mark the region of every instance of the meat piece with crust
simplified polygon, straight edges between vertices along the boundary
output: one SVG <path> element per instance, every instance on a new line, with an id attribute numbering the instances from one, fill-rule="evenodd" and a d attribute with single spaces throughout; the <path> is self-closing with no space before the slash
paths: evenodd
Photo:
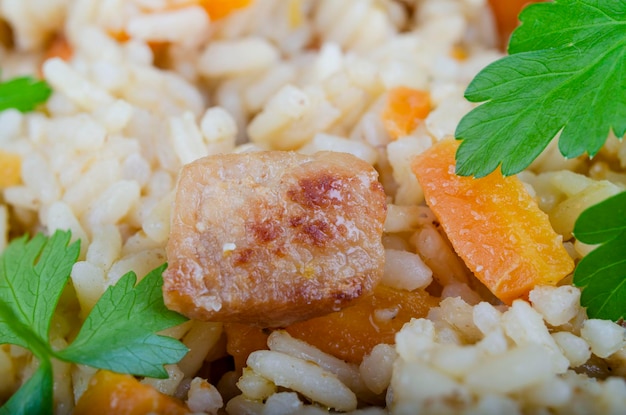
<path id="1" fill-rule="evenodd" d="M 241 322 L 266 327 L 276 327 L 328 313 L 343 308 L 362 295 L 370 293 L 383 276 L 384 252 L 381 239 L 386 211 L 385 194 L 376 172 L 369 164 L 347 153 L 325 152 L 309 155 L 278 151 L 207 156 L 184 167 L 179 178 L 167 250 L 169 266 L 164 274 L 164 300 L 169 308 L 197 320 Z"/>

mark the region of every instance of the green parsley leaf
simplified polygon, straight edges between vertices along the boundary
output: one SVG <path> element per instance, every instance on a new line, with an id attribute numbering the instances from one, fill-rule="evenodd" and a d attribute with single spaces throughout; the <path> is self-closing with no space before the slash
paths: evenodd
<path id="1" fill-rule="evenodd" d="M 27 415 L 35 414 L 42 415 L 53 415 L 53 375 L 51 362 L 47 359 L 43 359 L 35 372 L 5 404 L 0 409 L 0 415 L 18 415 L 22 414 Z"/>
<path id="2" fill-rule="evenodd" d="M 123 373 L 160 378 L 167 378 L 168 374 L 163 367 L 163 363 L 176 363 L 189 351 L 181 342 L 169 337 L 156 335 L 155 332 L 183 323 L 186 318 L 166 308 L 163 301 L 161 276 L 166 264 L 150 272 L 135 288 L 136 275 L 131 272 L 123 276 L 116 285 L 108 288 L 89 315 L 83 325 L 77 337 L 72 344 L 57 354 L 62 359 Z"/>
<path id="3" fill-rule="evenodd" d="M 583 211 L 576 221 L 573 233 L 579 241 L 589 244 L 602 244 L 585 256 L 578 264 L 574 273 L 573 281 L 575 285 L 582 288 L 581 305 L 587 308 L 587 313 L 590 318 L 596 318 L 609 319 L 615 321 L 626 317 L 626 192 L 622 192 L 595 205 Z"/>
<path id="4" fill-rule="evenodd" d="M 16 109 L 22 112 L 26 112 L 34 110 L 40 104 L 46 101 L 52 93 L 50 86 L 44 80 L 37 80 L 31 77 L 19 77 L 11 80 L 0 83 L 0 111 L 12 108 Z"/>
<path id="5" fill-rule="evenodd" d="M 58 231 L 50 239 L 39 233 L 29 241 L 27 236 L 12 241 L 5 249 L 0 257 L 0 343 L 14 344 L 30 349 L 40 362 L 39 368 L 33 375 L 0 409 L 0 414 L 52 414 L 53 379 L 50 358 L 52 351 L 49 342 L 49 330 L 51 320 L 61 294 L 68 280 L 72 266 L 79 254 L 80 246 L 77 242 L 68 245 L 71 237 L 70 233 Z"/>
<path id="6" fill-rule="evenodd" d="M 127 274 L 115 285 L 108 288 L 96 304 L 72 344 L 63 350 L 54 350 L 50 344 L 49 331 L 52 318 L 60 297 L 69 279 L 70 273 L 80 251 L 79 242 L 70 243 L 71 236 L 70 232 L 57 231 L 50 237 L 39 234 L 29 240 L 26 236 L 12 241 L 0 255 L 0 344 L 15 344 L 31 350 L 39 362 L 38 370 L 0 409 L 0 414 L 52 414 L 53 387 L 52 358 L 58 359 L 140 376 L 168 377 L 163 365 L 177 362 L 187 353 L 187 348 L 175 339 L 154 333 L 184 322 L 186 318 L 164 307 L 162 292 L 162 274 L 165 264 L 149 273 L 140 283 L 135 286 L 136 276 L 132 272 Z"/>
<path id="7" fill-rule="evenodd" d="M 558 0 L 528 6 L 520 15 L 521 26 L 513 32 L 509 48 L 509 55 L 493 63 L 481 71 L 468 86 L 464 96 L 472 102 L 485 102 L 465 115 L 458 126 L 454 136 L 462 141 L 457 153 L 457 174 L 483 177 L 501 165 L 502 174 L 509 175 L 517 173 L 528 167 L 560 131 L 559 148 L 564 157 L 572 158 L 587 153 L 591 156 L 595 155 L 603 145 L 611 129 L 621 138 L 626 132 L 626 0 Z"/>
<path id="8" fill-rule="evenodd" d="M 13 241 L 6 248 L 0 260 L 0 342 L 14 344 L 27 348 L 39 346 L 33 351 L 40 357 L 46 354 L 49 330 L 51 319 L 61 294 L 70 274 L 71 269 L 79 254 L 80 246 L 78 242 L 68 245 L 70 238 L 70 232 L 56 232 L 50 239 L 39 233 L 28 242 L 27 236 Z"/>

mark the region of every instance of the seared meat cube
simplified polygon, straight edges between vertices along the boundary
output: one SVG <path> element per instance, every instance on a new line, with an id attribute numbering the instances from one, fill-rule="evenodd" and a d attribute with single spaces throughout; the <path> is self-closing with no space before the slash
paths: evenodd
<path id="1" fill-rule="evenodd" d="M 277 327 L 338 310 L 359 297 L 372 291 L 382 276 L 384 265 L 384 251 L 381 240 L 386 211 L 385 194 L 374 169 L 364 161 L 346 153 L 322 152 L 311 156 L 290 152 L 273 151 L 211 156 L 193 162 L 182 169 L 178 184 L 167 251 L 169 266 L 164 275 L 164 298 L 168 307 L 194 319 L 249 323 L 265 327 Z"/>

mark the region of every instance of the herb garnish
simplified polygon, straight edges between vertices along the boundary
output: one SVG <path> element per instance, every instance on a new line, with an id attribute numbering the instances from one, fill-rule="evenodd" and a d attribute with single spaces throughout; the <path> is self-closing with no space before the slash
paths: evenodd
<path id="1" fill-rule="evenodd" d="M 45 81 L 26 76 L 14 78 L 8 81 L 0 82 L 0 111 L 13 108 L 25 113 L 33 110 L 40 104 L 46 101 L 52 93 L 52 89 Z"/>
<path id="2" fill-rule="evenodd" d="M 465 91 L 465 97 L 471 102 L 486 102 L 467 114 L 461 121 L 455 133 L 456 138 L 463 140 L 457 152 L 457 175 L 483 177 L 501 165 L 503 175 L 517 174 L 528 166 L 560 131 L 559 148 L 564 157 L 572 158 L 587 153 L 591 156 L 595 155 L 603 145 L 611 129 L 618 138 L 626 134 L 626 0 L 556 0 L 552 2 L 533 4 L 524 9 L 519 17 L 522 24 L 513 32 L 508 49 L 509 55 L 489 65 L 476 76 Z"/>
<path id="3" fill-rule="evenodd" d="M 11 241 L 0 257 L 0 344 L 14 344 L 30 349 L 39 362 L 39 367 L 32 377 L 18 390 L 0 410 L 0 414 L 51 414 L 53 401 L 52 358 L 135 375 L 164 378 L 168 376 L 162 365 L 178 362 L 189 350 L 177 340 L 156 334 L 156 332 L 182 323 L 186 318 L 166 308 L 163 303 L 161 274 L 165 268 L 165 264 L 150 272 L 135 287 L 136 275 L 132 272 L 125 274 L 115 285 L 108 288 L 91 311 L 75 340 L 66 349 L 56 350 L 50 345 L 49 332 L 52 317 L 62 292 L 68 281 L 71 270 L 79 254 L 79 242 L 69 244 L 70 232 L 56 231 L 50 238 L 39 233 L 29 241 L 26 236 Z"/>
<path id="4" fill-rule="evenodd" d="M 622 192 L 599 203 L 583 211 L 576 221 L 573 233 L 579 241 L 589 244 L 602 244 L 580 260 L 576 268 L 573 281 L 576 286 L 583 287 L 581 298 L 581 304 L 587 307 L 587 313 L 590 318 L 596 318 L 609 319 L 615 321 L 626 317 L 626 250 L 626 192 Z"/>

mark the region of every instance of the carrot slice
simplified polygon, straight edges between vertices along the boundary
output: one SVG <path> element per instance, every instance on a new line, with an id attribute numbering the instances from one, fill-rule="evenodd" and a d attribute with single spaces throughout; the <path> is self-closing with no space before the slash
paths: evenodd
<path id="1" fill-rule="evenodd" d="M 257 350 L 264 350 L 268 348 L 267 344 L 267 340 L 269 336 L 269 332 L 258 327 L 245 324 L 235 323 L 228 323 L 223 325 L 227 340 L 226 347 L 227 353 L 234 358 L 235 369 L 239 372 L 246 366 L 247 359 L 250 353 Z"/>
<path id="2" fill-rule="evenodd" d="M 203 8 L 211 20 L 216 20 L 221 19 L 240 9 L 244 8 L 250 5 L 253 0 L 188 0 L 166 6 L 165 10 L 175 10 L 197 5 Z M 121 43 L 130 40 L 130 35 L 123 29 L 112 29 L 107 32 L 111 37 Z M 149 46 L 156 53 L 160 53 L 164 45 L 167 46 L 167 42 L 150 42 Z"/>
<path id="3" fill-rule="evenodd" d="M 382 343 L 395 344 L 395 335 L 403 326 L 413 318 L 425 317 L 430 308 L 438 305 L 439 299 L 431 296 L 423 290 L 410 291 L 398 290 L 383 286 L 378 286 L 375 290 L 373 295 L 360 299 L 355 305 L 327 315 L 296 323 L 286 328 L 287 332 L 294 337 L 303 340 L 325 352 L 348 362 L 360 363 L 365 355 L 369 353 L 376 345 Z"/>
<path id="4" fill-rule="evenodd" d="M 421 185 L 428 204 L 438 218 L 455 250 L 477 277 L 494 295 L 507 304 L 518 298 L 527 298 L 529 291 L 536 285 L 554 285 L 573 270 L 575 264 L 562 245 L 562 237 L 554 231 L 546 214 L 541 211 L 520 180 L 514 176 L 506 177 L 498 170 L 483 178 L 461 177 L 454 173 L 455 155 L 459 142 L 450 139 L 439 142 L 424 153 L 416 157 L 412 164 L 412 169 Z"/>
<path id="5" fill-rule="evenodd" d="M 112 29 L 107 32 L 111 38 L 112 37 L 115 40 L 120 43 L 124 43 L 130 40 L 131 39 L 129 34 L 123 29 L 116 29 L 114 30 Z"/>
<path id="6" fill-rule="evenodd" d="M 456 251 L 466 264 L 494 295 L 507 304 L 518 298 L 526 298 L 529 291 L 536 285 L 554 285 L 573 270 L 573 261 L 562 245 L 562 237 L 554 231 L 546 214 L 541 211 L 520 180 L 515 176 L 504 177 L 498 169 L 484 178 L 461 177 L 454 174 L 455 154 L 459 143 L 454 140 L 443 140 L 413 160 L 412 169 L 423 189 L 427 203 L 437 217 Z"/>
<path id="7" fill-rule="evenodd" d="M 43 73 L 42 66 L 45 61 L 51 58 L 58 57 L 65 61 L 69 61 L 73 57 L 74 51 L 72 47 L 64 35 L 60 34 L 56 34 L 53 38 L 49 45 L 47 47 L 44 54 L 39 66 L 38 70 L 38 74 L 43 78 Z"/>
<path id="8" fill-rule="evenodd" d="M 394 344 L 395 334 L 412 318 L 425 317 L 430 308 L 438 305 L 439 299 L 431 296 L 423 290 L 410 291 L 398 290 L 381 285 L 376 288 L 373 295 L 362 298 L 354 305 L 327 315 L 292 324 L 285 329 L 289 334 L 314 346 L 325 352 L 348 362 L 359 363 L 378 343 Z M 269 331 L 249 325 L 230 323 L 223 326 L 227 339 L 227 352 L 234 357 L 236 370 L 241 370 L 245 365 L 249 354 L 256 350 L 267 349 L 267 341 Z"/>
<path id="9" fill-rule="evenodd" d="M 73 413 L 77 415 L 145 415 L 149 414 L 176 415 L 190 414 L 191 412 L 183 403 L 174 398 L 161 393 L 152 387 L 141 383 L 132 376 L 102 370 L 96 373 L 89 383 L 88 387 L 78 401 Z"/>
<path id="10" fill-rule="evenodd" d="M 67 40 L 66 37 L 60 34 L 55 36 L 46 51 L 44 56 L 44 60 L 54 57 L 58 57 L 68 62 L 72 57 L 74 52 L 72 47 Z"/>
<path id="11" fill-rule="evenodd" d="M 458 61 L 466 61 L 469 56 L 468 52 L 466 48 L 460 45 L 456 45 L 452 47 L 450 52 L 450 56 Z"/>
<path id="12" fill-rule="evenodd" d="M 227 16 L 233 12 L 239 9 L 247 7 L 253 0 L 199 0 L 199 5 L 205 9 L 211 20 L 215 20 L 223 18 Z"/>
<path id="13" fill-rule="evenodd" d="M 20 184 L 21 182 L 21 157 L 16 154 L 0 150 L 0 189 Z"/>
<path id="14" fill-rule="evenodd" d="M 500 38 L 500 45 L 503 50 L 506 49 L 510 35 L 519 23 L 518 16 L 522 9 L 527 5 L 534 2 L 543 1 L 541 0 L 489 0 L 489 3 L 492 10 Z"/>
<path id="15" fill-rule="evenodd" d="M 421 121 L 427 117 L 431 109 L 431 101 L 429 92 L 405 87 L 396 87 L 389 91 L 386 105 L 382 113 L 382 118 L 385 128 L 393 140 L 405 135 L 413 131 Z"/>

